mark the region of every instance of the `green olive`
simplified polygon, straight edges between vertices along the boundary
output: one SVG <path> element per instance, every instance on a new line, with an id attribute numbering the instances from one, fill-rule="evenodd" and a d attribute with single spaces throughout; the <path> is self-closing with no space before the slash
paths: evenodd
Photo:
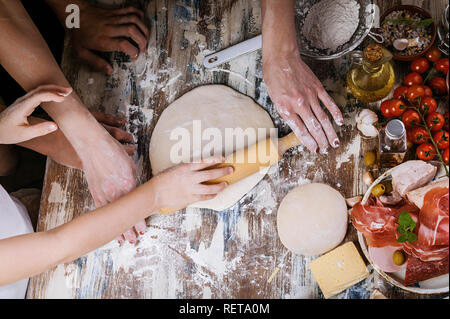
<path id="1" fill-rule="evenodd" d="M 374 187 L 373 188 L 371 192 L 373 196 L 374 195 L 376 197 L 382 196 L 385 192 L 385 186 L 383 184 L 379 184 Z"/>
<path id="2" fill-rule="evenodd" d="M 388 194 L 392 193 L 393 190 L 392 181 L 385 181 L 381 184 L 383 184 L 385 188 L 385 192 L 383 193 Z"/>
<path id="3" fill-rule="evenodd" d="M 398 250 L 393 253 L 393 260 L 394 264 L 399 266 L 403 264 L 405 261 L 405 257 L 402 251 L 400 250 Z"/>
<path id="4" fill-rule="evenodd" d="M 364 163 L 367 167 L 371 167 L 375 164 L 376 158 L 376 156 L 374 152 L 370 151 L 368 152 L 366 152 L 364 156 Z"/>

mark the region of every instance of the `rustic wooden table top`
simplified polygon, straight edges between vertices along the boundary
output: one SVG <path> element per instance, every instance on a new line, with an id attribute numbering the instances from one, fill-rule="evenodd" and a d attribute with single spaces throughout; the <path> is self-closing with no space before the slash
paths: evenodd
<path id="1" fill-rule="evenodd" d="M 279 204 L 288 191 L 296 186 L 309 181 L 327 183 L 347 197 L 363 194 L 366 186 L 361 182 L 363 171 L 361 154 L 375 147 L 375 141 L 361 138 L 354 123 L 355 112 L 361 105 L 348 98 L 344 83 L 348 60 L 343 58 L 332 61 L 307 61 L 345 113 L 345 125 L 338 130 L 342 146 L 326 155 L 312 155 L 300 148 L 291 152 L 250 192 L 229 210 L 218 212 L 202 209 L 190 209 L 168 217 L 154 216 L 147 221 L 148 231 L 134 247 L 128 244 L 122 247 L 113 242 L 69 264 L 61 265 L 31 279 L 27 298 L 319 298 L 323 297 L 307 265 L 313 258 L 289 254 L 282 260 L 286 250 L 278 239 L 276 227 L 276 213 Z M 162 112 L 171 102 L 197 86 L 215 83 L 225 84 L 253 98 L 269 112 L 283 136 L 289 130 L 274 110 L 262 78 L 261 52 L 252 53 L 210 70 L 204 68 L 201 63 L 204 56 L 259 34 L 261 29 L 261 10 L 259 0 L 194 1 L 135 0 L 129 2 L 145 10 L 151 30 L 151 38 L 148 51 L 134 63 L 127 62 L 123 55 L 114 54 L 115 73 L 109 77 L 90 71 L 74 59 L 67 40 L 62 67 L 70 82 L 88 107 L 113 114 L 125 114 L 128 119 L 127 129 L 136 137 L 137 153 L 135 157 L 140 184 L 148 179 L 151 171 L 148 156 L 148 145 L 152 130 Z M 93 209 L 93 203 L 82 173 L 59 165 L 48 159 L 38 226 L 39 231 L 51 229 Z M 369 278 L 340 294 L 336 298 L 369 298 L 374 289 L 381 290 L 388 298 L 419 298 L 420 296 L 403 292 L 387 283 L 372 270 Z M 417 5 L 429 11 L 438 18 L 448 1 L 413 0 L 409 1 L 384 1 L 378 1 L 382 13 L 387 8 L 400 3 Z M 284 266 L 271 283 L 266 282 L 272 272 L 281 262 Z M 350 225 L 346 240 L 357 242 L 355 230 Z M 398 78 L 406 72 L 407 64 L 396 67 Z"/>

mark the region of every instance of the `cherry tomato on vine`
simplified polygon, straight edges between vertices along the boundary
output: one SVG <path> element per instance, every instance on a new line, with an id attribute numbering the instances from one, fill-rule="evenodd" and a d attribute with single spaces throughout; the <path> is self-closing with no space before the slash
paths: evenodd
<path id="1" fill-rule="evenodd" d="M 442 154 L 443 162 L 444 160 L 445 164 L 449 164 L 449 148 L 447 148 L 447 150 L 446 148 Z"/>
<path id="2" fill-rule="evenodd" d="M 449 70 L 449 59 L 447 58 L 442 58 L 438 60 L 435 65 L 435 70 L 443 72 L 446 76 Z"/>
<path id="3" fill-rule="evenodd" d="M 424 73 L 425 72 L 429 69 L 430 65 L 427 59 L 423 57 L 420 57 L 412 62 L 411 64 L 411 68 L 412 72 L 416 72 L 420 74 Z"/>
<path id="4" fill-rule="evenodd" d="M 431 49 L 426 52 L 425 56 L 429 61 L 436 62 L 440 59 L 441 55 L 441 51 L 437 48 L 436 47 L 432 47 Z"/>
<path id="5" fill-rule="evenodd" d="M 404 114 L 402 116 L 402 121 L 405 125 L 408 128 L 412 128 L 416 126 L 421 123 L 421 119 L 419 114 L 416 111 L 412 110 L 406 110 Z"/>
<path id="6" fill-rule="evenodd" d="M 433 159 L 436 155 L 436 151 L 434 147 L 431 143 L 423 143 L 417 147 L 416 154 L 419 159 L 425 161 L 429 161 Z"/>
<path id="7" fill-rule="evenodd" d="M 437 103 L 435 99 L 431 97 L 425 97 L 421 100 L 420 109 L 423 114 L 432 113 L 436 111 L 437 107 Z"/>
<path id="8" fill-rule="evenodd" d="M 425 85 L 423 85 L 423 86 L 425 93 L 425 97 L 432 97 L 433 95 L 433 93 L 431 89 L 429 89 L 431 88 Z"/>
<path id="9" fill-rule="evenodd" d="M 414 100 L 418 98 L 423 98 L 425 94 L 425 91 L 422 85 L 413 85 L 409 87 L 407 91 L 407 98 L 410 100 Z"/>
<path id="10" fill-rule="evenodd" d="M 408 87 L 404 86 L 400 86 L 394 90 L 393 97 L 396 99 L 405 99 L 408 91 Z"/>
<path id="11" fill-rule="evenodd" d="M 444 130 L 449 131 L 450 124 L 449 123 L 449 112 L 446 112 L 444 115 L 445 122 L 444 125 Z"/>
<path id="12" fill-rule="evenodd" d="M 423 127 L 416 127 L 412 129 L 410 135 L 411 141 L 416 144 L 421 144 L 427 142 L 430 137 L 427 130 Z"/>
<path id="13" fill-rule="evenodd" d="M 426 123 L 428 127 L 429 127 L 431 131 L 438 131 L 442 129 L 445 123 L 445 119 L 443 115 L 439 113 L 435 112 L 431 113 L 429 113 L 426 118 Z"/>
<path id="14" fill-rule="evenodd" d="M 393 99 L 390 101 L 389 108 L 389 113 L 390 113 L 392 117 L 396 117 L 401 116 L 406 110 L 405 102 L 399 99 Z"/>
<path id="15" fill-rule="evenodd" d="M 383 114 L 386 118 L 390 118 L 394 116 L 390 113 L 390 104 L 391 100 L 390 99 L 386 99 L 388 100 L 383 101 L 380 107 L 382 115 Z"/>
<path id="16" fill-rule="evenodd" d="M 449 147 L 449 133 L 445 131 L 441 130 L 433 134 L 433 139 L 435 142 L 438 148 L 438 149 L 443 150 Z"/>
<path id="17" fill-rule="evenodd" d="M 405 78 L 403 84 L 409 87 L 413 85 L 420 85 L 423 83 L 423 79 L 421 75 L 419 73 L 415 72 L 410 72 Z"/>
<path id="18" fill-rule="evenodd" d="M 428 83 L 430 87 L 434 90 L 440 95 L 442 95 L 446 93 L 447 91 L 446 82 L 444 78 L 440 77 L 434 77 L 430 79 Z"/>

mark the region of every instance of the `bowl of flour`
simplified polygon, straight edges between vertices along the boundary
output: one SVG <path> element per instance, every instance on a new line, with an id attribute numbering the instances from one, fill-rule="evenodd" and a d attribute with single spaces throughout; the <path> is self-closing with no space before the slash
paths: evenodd
<path id="1" fill-rule="evenodd" d="M 375 16 L 375 12 L 373 0 L 298 0 L 296 3 L 296 25 L 298 37 L 299 47 L 301 54 L 308 57 L 320 60 L 326 60 L 340 57 L 353 50 L 360 44 L 369 33 L 374 22 Z"/>

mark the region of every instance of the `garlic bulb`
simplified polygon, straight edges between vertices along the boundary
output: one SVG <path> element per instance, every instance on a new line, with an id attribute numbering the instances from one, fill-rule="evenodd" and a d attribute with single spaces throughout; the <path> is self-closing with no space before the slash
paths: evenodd
<path id="1" fill-rule="evenodd" d="M 370 137 L 374 137 L 378 136 L 378 131 L 376 127 L 373 125 L 378 122 L 378 118 L 377 114 L 372 111 L 368 109 L 363 109 L 358 113 L 356 117 L 357 127 L 360 132 L 364 135 Z"/>

